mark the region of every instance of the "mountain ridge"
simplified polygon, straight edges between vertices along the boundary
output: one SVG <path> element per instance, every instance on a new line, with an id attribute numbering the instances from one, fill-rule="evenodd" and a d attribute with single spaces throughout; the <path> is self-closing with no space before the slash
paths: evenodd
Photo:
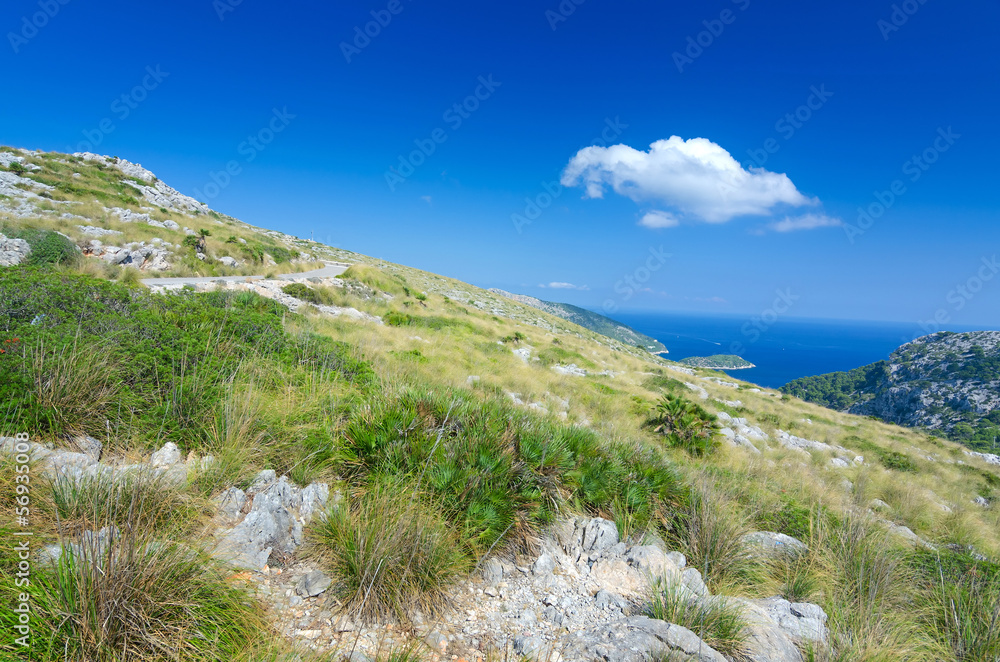
<path id="1" fill-rule="evenodd" d="M 888 422 L 935 431 L 977 447 L 984 445 L 1000 433 L 1000 331 L 976 331 L 963 333 L 941 332 L 918 338 L 897 348 L 888 359 L 849 371 L 793 380 L 780 389 L 785 393 L 854 414 L 877 417 Z"/>
<path id="2" fill-rule="evenodd" d="M 622 323 L 595 312 L 571 304 L 546 301 L 527 295 L 513 293 L 492 287 L 489 291 L 557 316 L 628 345 L 638 346 L 652 353 L 668 353 L 667 349 L 661 342 L 643 334 Z"/>

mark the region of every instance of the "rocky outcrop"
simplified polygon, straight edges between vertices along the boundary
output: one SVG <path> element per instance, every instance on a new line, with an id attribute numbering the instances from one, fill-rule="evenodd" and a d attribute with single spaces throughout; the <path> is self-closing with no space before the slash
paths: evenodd
<path id="1" fill-rule="evenodd" d="M 747 534 L 742 537 L 741 541 L 751 554 L 770 559 L 795 558 L 808 551 L 808 547 L 802 542 L 795 538 L 781 533 L 761 531 Z"/>
<path id="2" fill-rule="evenodd" d="M 588 660 L 612 662 L 646 662 L 679 653 L 693 661 L 702 662 L 726 662 L 726 658 L 709 646 L 690 630 L 681 626 L 639 616 L 614 621 L 570 634 L 565 639 L 561 657 L 566 660 Z M 522 652 L 530 657 L 532 650 Z"/>
<path id="3" fill-rule="evenodd" d="M 84 254 L 93 257 L 98 258 L 109 264 L 123 266 L 129 266 L 144 271 L 160 272 L 169 270 L 173 266 L 170 260 L 177 247 L 170 243 L 157 239 L 152 240 L 149 244 L 145 242 L 131 243 L 121 247 L 112 245 L 106 245 L 98 239 L 92 240 L 83 249 Z"/>
<path id="4" fill-rule="evenodd" d="M 329 496 L 329 487 L 324 483 L 314 483 L 305 488 L 299 488 L 289 482 L 286 476 L 278 478 L 273 470 L 265 470 L 260 472 L 246 492 L 234 487 L 217 497 L 220 525 L 236 521 L 231 527 L 221 529 L 212 555 L 235 566 L 260 571 L 267 565 L 274 554 L 281 560 L 288 559 L 303 540 L 303 528 L 315 514 L 325 507 Z"/>
<path id="5" fill-rule="evenodd" d="M 212 211 L 207 205 L 180 193 L 156 178 L 154 174 L 140 165 L 132 163 L 124 159 L 107 157 L 87 152 L 73 154 L 74 156 L 87 160 L 115 166 L 127 177 L 134 178 L 126 183 L 136 188 L 153 207 L 162 208 L 183 213 L 201 213 L 208 214 Z M 141 180 L 147 184 L 143 185 L 134 180 Z"/>
<path id="6" fill-rule="evenodd" d="M 465 653 L 474 641 L 512 642 L 514 654 L 534 660 L 636 661 L 656 659 L 671 654 L 697 660 L 720 661 L 726 659 L 687 628 L 647 617 L 646 609 L 655 586 L 671 585 L 685 601 L 713 603 L 723 600 L 745 610 L 748 626 L 747 659 L 803 662 L 798 647 L 811 642 L 820 647 L 826 638 L 825 615 L 817 605 L 793 605 L 776 597 L 762 602 L 712 596 L 697 569 L 688 567 L 683 554 L 666 551 L 659 540 L 640 545 L 621 540 L 614 522 L 599 518 L 575 518 L 558 523 L 540 542 L 541 552 L 524 566 L 500 557 L 483 562 L 480 585 L 471 584 L 457 595 L 455 615 L 434 627 L 449 645 L 448 652 Z"/>
<path id="7" fill-rule="evenodd" d="M 9 238 L 0 233 L 0 267 L 15 266 L 25 261 L 31 253 L 31 248 L 27 241 L 21 239 Z"/>
<path id="8" fill-rule="evenodd" d="M 725 412 L 719 412 L 716 416 L 720 423 L 727 427 L 722 427 L 719 432 L 725 439 L 734 445 L 742 447 L 754 453 L 761 453 L 754 442 L 766 442 L 769 438 L 767 434 L 758 427 L 750 425 L 746 419 L 741 417 L 733 417 Z"/>
<path id="9" fill-rule="evenodd" d="M 315 483 L 303 488 L 296 487 L 285 476 L 277 477 L 272 469 L 260 472 L 246 492 L 233 486 L 216 497 L 218 532 L 213 555 L 238 567 L 259 570 L 264 568 L 273 554 L 288 558 L 302 542 L 303 528 L 326 505 L 330 495 L 327 483 Z M 215 461 L 212 456 L 198 457 L 192 455 L 185 460 L 176 444 L 169 442 L 151 454 L 147 462 L 132 464 L 101 461 L 102 444 L 92 437 L 81 437 L 73 443 L 80 452 L 52 448 L 33 442 L 20 443 L 13 439 L 0 438 L 0 452 L 11 456 L 23 451 L 38 463 L 38 468 L 44 476 L 56 482 L 65 481 L 75 483 L 98 478 L 112 480 L 139 477 L 162 481 L 165 485 L 182 486 L 194 475 L 210 467 Z M 307 590 L 316 590 L 321 581 L 319 577 L 312 577 Z"/>

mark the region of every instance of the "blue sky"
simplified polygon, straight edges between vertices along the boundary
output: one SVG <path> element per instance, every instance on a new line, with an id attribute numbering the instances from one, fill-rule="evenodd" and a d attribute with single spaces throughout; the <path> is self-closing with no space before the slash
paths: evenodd
<path id="1" fill-rule="evenodd" d="M 994 29 L 1000 16 L 996 0 L 810 3 L 744 0 L 689 3 L 580 1 L 424 2 L 413 0 L 319 3 L 188 0 L 153 5 L 73 0 L 10 0 L 0 11 L 5 92 L 0 100 L 0 143 L 59 151 L 85 148 L 142 163 L 175 187 L 245 221 L 472 282 L 605 310 L 655 310 L 760 315 L 784 292 L 792 316 L 925 322 L 937 316 L 951 324 L 1000 326 L 1000 276 L 992 256 L 1000 254 L 997 109 L 1000 60 Z M 228 183 L 221 174 L 232 160 L 239 170 Z M 859 224 L 859 207 L 876 211 L 884 210 Z"/>

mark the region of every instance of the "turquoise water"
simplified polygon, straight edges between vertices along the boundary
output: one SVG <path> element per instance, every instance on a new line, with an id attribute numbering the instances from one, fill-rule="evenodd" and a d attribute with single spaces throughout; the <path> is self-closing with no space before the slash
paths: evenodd
<path id="1" fill-rule="evenodd" d="M 761 321 L 756 327 L 748 316 L 706 316 L 652 313 L 616 313 L 613 318 L 662 342 L 669 350 L 668 358 L 675 361 L 686 357 L 719 354 L 735 354 L 755 364 L 756 368 L 726 372 L 744 380 L 768 387 L 777 388 L 796 378 L 836 371 L 845 371 L 887 358 L 894 349 L 922 333 L 915 324 L 794 318 L 778 318 L 769 325 Z M 956 332 L 978 330 L 966 327 L 947 328 Z"/>

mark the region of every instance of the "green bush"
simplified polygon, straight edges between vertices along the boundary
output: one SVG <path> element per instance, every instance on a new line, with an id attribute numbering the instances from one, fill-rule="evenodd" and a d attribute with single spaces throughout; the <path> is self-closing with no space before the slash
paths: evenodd
<path id="1" fill-rule="evenodd" d="M 580 367 L 588 368 L 593 367 L 593 363 L 577 352 L 569 350 L 556 346 L 551 346 L 537 353 L 540 363 L 544 366 L 549 366 L 559 364 L 564 365 L 574 363 Z"/>
<path id="2" fill-rule="evenodd" d="M 18 176 L 25 176 L 27 169 L 24 164 L 18 161 L 12 161 L 9 165 L 7 169 L 14 174 Z"/>
<path id="3" fill-rule="evenodd" d="M 849 446 L 865 453 L 874 454 L 887 469 L 910 473 L 915 473 L 919 470 L 915 462 L 908 456 L 902 453 L 884 448 L 870 441 L 854 435 L 850 435 L 844 438 L 843 442 Z"/>
<path id="4" fill-rule="evenodd" d="M 4 227 L 3 233 L 10 237 L 22 239 L 28 242 L 31 252 L 26 263 L 35 266 L 44 266 L 71 263 L 77 259 L 79 251 L 72 241 L 57 232 L 32 228 L 13 229 Z"/>
<path id="5" fill-rule="evenodd" d="M 383 317 L 384 322 L 390 326 L 399 327 L 419 327 L 434 330 L 440 330 L 451 328 L 473 332 L 476 330 L 469 322 L 448 317 L 432 316 L 416 316 L 401 312 L 391 311 Z"/>
<path id="6" fill-rule="evenodd" d="M 285 294 L 304 301 L 318 305 L 323 305 L 324 303 L 320 294 L 302 283 L 292 283 L 283 287 L 282 290 Z"/>
<path id="7" fill-rule="evenodd" d="M 673 392 L 674 391 L 683 392 L 687 389 L 683 382 L 673 378 L 663 375 L 655 375 L 646 379 L 643 383 L 643 387 L 651 391 L 659 391 L 664 390 Z"/>
<path id="8" fill-rule="evenodd" d="M 271 255 L 275 262 L 279 264 L 291 262 L 292 261 L 299 256 L 299 252 L 280 246 L 273 244 L 263 246 L 264 251 Z"/>
<path id="9" fill-rule="evenodd" d="M 329 338 L 311 335 L 293 336 L 285 332 L 281 323 L 288 309 L 253 293 L 213 292 L 161 296 L 86 277 L 43 273 L 25 268 L 0 279 L 0 331 L 19 341 L 0 357 L 0 397 L 8 404 L 12 426 L 58 437 L 80 431 L 104 434 L 105 419 L 122 419 L 160 441 L 173 440 L 188 450 L 207 440 L 207 427 L 214 421 L 216 408 L 245 365 L 270 366 L 272 371 L 305 372 L 365 388 L 375 377 L 369 367 L 354 357 L 352 348 Z"/>
<path id="10" fill-rule="evenodd" d="M 667 393 L 654 408 L 644 425 L 664 437 L 671 446 L 681 448 L 693 455 L 700 457 L 710 454 L 717 446 L 715 435 L 718 429 L 714 416 L 698 405 L 679 396 Z"/>
<path id="11" fill-rule="evenodd" d="M 350 412 L 344 428 L 345 475 L 353 483 L 385 478 L 416 480 L 440 503 L 446 518 L 461 531 L 472 554 L 485 552 L 506 537 L 523 541 L 566 508 L 610 516 L 638 531 L 668 520 L 673 509 L 686 500 L 686 488 L 676 468 L 649 452 L 632 446 L 607 444 L 591 431 L 551 425 L 526 416 L 501 399 L 479 400 L 465 391 L 434 394 L 408 390 L 397 397 L 376 399 L 369 407 Z"/>

